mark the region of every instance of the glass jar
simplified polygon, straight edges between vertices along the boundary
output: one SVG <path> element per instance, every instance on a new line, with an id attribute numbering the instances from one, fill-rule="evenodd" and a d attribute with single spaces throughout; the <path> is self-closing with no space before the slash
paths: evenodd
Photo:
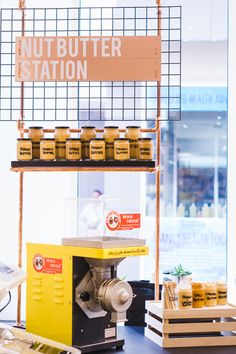
<path id="1" fill-rule="evenodd" d="M 25 138 L 18 138 L 17 141 L 17 160 L 22 161 L 27 161 L 32 160 L 32 144 L 31 139 Z"/>
<path id="2" fill-rule="evenodd" d="M 90 141 L 91 139 L 95 139 L 96 137 L 95 127 L 91 126 L 85 126 L 80 129 L 82 129 L 80 137 L 81 138 L 82 150 L 82 159 L 89 159 L 90 153 Z"/>
<path id="3" fill-rule="evenodd" d="M 95 138 L 97 139 L 91 139 L 90 142 L 90 159 L 96 161 L 105 160 L 105 139 Z"/>
<path id="4" fill-rule="evenodd" d="M 178 305 L 179 309 L 187 309 L 192 308 L 192 289 L 188 288 L 183 288 L 179 287 L 178 292 Z"/>
<path id="5" fill-rule="evenodd" d="M 227 303 L 227 284 L 225 282 L 221 281 L 216 283 L 217 291 L 217 305 L 226 305 Z"/>
<path id="6" fill-rule="evenodd" d="M 120 136 L 120 134 L 118 130 L 120 128 L 117 126 L 105 126 L 104 128 L 104 132 L 103 137 L 105 140 L 105 150 L 106 160 L 114 159 L 114 140 L 119 138 Z"/>
<path id="7" fill-rule="evenodd" d="M 35 126 L 31 127 L 29 127 L 28 136 L 31 139 L 32 143 L 32 158 L 35 159 L 39 159 L 40 157 L 40 142 L 41 140 L 44 136 L 43 127 Z"/>
<path id="8" fill-rule="evenodd" d="M 153 142 L 152 138 L 141 138 L 139 139 L 138 140 L 138 159 L 141 160 L 153 160 Z"/>
<path id="9" fill-rule="evenodd" d="M 81 158 L 81 140 L 78 138 L 69 138 L 71 139 L 67 139 L 66 146 L 66 159 L 69 160 L 80 160 Z"/>
<path id="10" fill-rule="evenodd" d="M 56 158 L 56 154 L 55 139 L 51 138 L 45 138 L 41 140 L 40 147 L 40 159 L 42 160 L 46 160 L 50 161 L 55 159 Z"/>
<path id="11" fill-rule="evenodd" d="M 216 283 L 214 282 L 209 282 L 205 283 L 204 297 L 205 301 L 205 306 L 216 306 L 217 304 L 217 292 Z"/>
<path id="12" fill-rule="evenodd" d="M 141 138 L 140 126 L 127 126 L 126 129 L 125 138 L 128 139 L 129 139 L 130 145 L 130 159 L 138 159 L 138 139 Z"/>
<path id="13" fill-rule="evenodd" d="M 128 139 L 120 138 L 119 139 L 115 139 L 114 144 L 114 159 L 116 160 L 125 161 L 130 159 L 130 144 Z"/>
<path id="14" fill-rule="evenodd" d="M 61 126 L 57 126 L 59 127 L 55 127 L 55 132 L 54 136 L 56 144 L 56 159 L 58 160 L 62 160 L 66 158 L 66 140 L 70 138 L 70 134 L 69 127 Z"/>
<path id="15" fill-rule="evenodd" d="M 200 282 L 192 282 L 192 292 L 193 304 L 193 308 L 200 308 L 204 307 L 204 284 Z"/>

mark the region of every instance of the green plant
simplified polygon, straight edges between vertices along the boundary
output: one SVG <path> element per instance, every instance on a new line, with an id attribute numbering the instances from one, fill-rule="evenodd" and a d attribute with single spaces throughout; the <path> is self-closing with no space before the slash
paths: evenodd
<path id="1" fill-rule="evenodd" d="M 177 267 L 173 267 L 175 268 L 171 271 L 171 275 L 174 276 L 179 277 L 184 276 L 188 276 L 192 274 L 192 272 L 185 270 L 181 264 L 180 263 Z"/>

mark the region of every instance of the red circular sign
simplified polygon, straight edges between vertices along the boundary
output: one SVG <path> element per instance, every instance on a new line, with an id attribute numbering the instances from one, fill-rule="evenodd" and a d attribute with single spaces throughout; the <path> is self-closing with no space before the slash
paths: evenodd
<path id="1" fill-rule="evenodd" d="M 33 259 L 33 265 L 34 269 L 38 272 L 42 272 L 45 266 L 45 260 L 43 256 L 39 254 L 36 254 Z"/>
<path id="2" fill-rule="evenodd" d="M 111 231 L 115 231 L 115 230 L 119 229 L 121 222 L 121 217 L 119 213 L 115 211 L 112 211 L 108 213 L 106 219 L 106 224 L 107 228 Z"/>

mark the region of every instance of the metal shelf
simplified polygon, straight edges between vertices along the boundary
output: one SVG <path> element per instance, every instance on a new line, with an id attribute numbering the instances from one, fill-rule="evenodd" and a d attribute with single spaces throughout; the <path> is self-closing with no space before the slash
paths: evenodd
<path id="1" fill-rule="evenodd" d="M 125 162 L 121 161 L 101 161 L 99 162 L 86 160 L 84 161 L 48 161 L 37 160 L 33 161 L 11 161 L 11 171 L 16 172 L 156 172 L 157 168 L 155 165 L 155 161 L 144 161 L 142 162 L 133 160 Z"/>

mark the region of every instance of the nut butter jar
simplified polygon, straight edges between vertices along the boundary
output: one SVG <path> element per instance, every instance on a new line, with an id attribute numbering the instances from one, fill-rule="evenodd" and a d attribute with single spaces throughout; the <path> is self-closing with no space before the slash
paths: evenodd
<path id="1" fill-rule="evenodd" d="M 95 139 L 96 137 L 95 127 L 91 126 L 84 126 L 80 128 L 82 129 L 80 137 L 81 138 L 82 150 L 82 159 L 89 159 L 90 157 L 90 141 L 91 139 Z"/>
<path id="2" fill-rule="evenodd" d="M 152 138 L 139 138 L 138 141 L 138 159 L 141 160 L 153 160 L 153 142 Z"/>
<path id="3" fill-rule="evenodd" d="M 97 139 L 91 139 L 90 142 L 90 159 L 96 161 L 106 160 L 105 159 L 105 139 L 95 138 Z"/>
<path id="4" fill-rule="evenodd" d="M 17 141 L 17 160 L 22 161 L 27 161 L 32 160 L 32 144 L 31 139 L 25 138 L 18 138 Z"/>
<path id="5" fill-rule="evenodd" d="M 31 139 L 32 143 L 32 158 L 35 159 L 39 159 L 40 157 L 40 142 L 43 137 L 44 139 L 44 136 L 43 127 L 37 126 L 31 126 L 33 127 L 29 127 L 28 136 Z"/>
<path id="6" fill-rule="evenodd" d="M 40 147 L 40 158 L 41 160 L 45 160 L 50 161 L 55 159 L 56 158 L 56 154 L 55 141 L 53 138 L 45 138 L 41 140 Z"/>
<path id="7" fill-rule="evenodd" d="M 140 126 L 127 126 L 126 129 L 125 138 L 128 139 L 129 139 L 130 145 L 130 159 L 138 159 L 138 139 L 141 138 Z"/>
<path id="8" fill-rule="evenodd" d="M 227 284 L 224 282 L 222 281 L 220 281 L 216 283 L 217 291 L 217 305 L 226 305 L 227 303 Z"/>
<path id="9" fill-rule="evenodd" d="M 120 139 L 115 139 L 114 144 L 114 159 L 116 160 L 125 161 L 130 159 L 130 144 L 128 139 L 122 138 L 118 138 Z"/>
<path id="10" fill-rule="evenodd" d="M 70 134 L 69 127 L 61 126 L 57 126 L 59 127 L 55 127 L 55 132 L 54 136 L 56 144 L 56 158 L 57 160 L 61 160 L 66 159 L 66 140 L 70 138 Z"/>
<path id="11" fill-rule="evenodd" d="M 200 308 L 204 307 L 204 284 L 200 282 L 192 282 L 192 292 L 193 308 Z"/>
<path id="12" fill-rule="evenodd" d="M 216 306 L 217 304 L 217 290 L 216 283 L 214 282 L 208 282 L 206 283 L 205 284 L 205 289 L 204 294 L 205 302 L 205 306 Z"/>
<path id="13" fill-rule="evenodd" d="M 118 131 L 119 127 L 117 126 L 105 126 L 104 128 L 104 132 L 103 137 L 105 140 L 105 148 L 106 160 L 114 159 L 114 140 L 119 138 L 120 137 L 119 130 Z"/>
<path id="14" fill-rule="evenodd" d="M 66 146 L 66 159 L 69 160 L 80 160 L 81 158 L 81 140 L 78 138 L 69 138 L 71 139 L 67 139 Z"/>

